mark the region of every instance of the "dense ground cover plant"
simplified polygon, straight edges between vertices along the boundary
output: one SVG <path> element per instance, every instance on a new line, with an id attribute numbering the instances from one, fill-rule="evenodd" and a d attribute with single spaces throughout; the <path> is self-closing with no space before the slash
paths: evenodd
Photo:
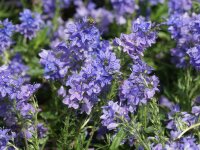
<path id="1" fill-rule="evenodd" d="M 200 149 L 200 73 L 200 0 L 89 0 L 14 0 L 6 1 L 2 0 L 0 4 L 0 137 L 0 150 L 39 149 L 86 150 L 90 149 L 99 150 L 125 150 L 129 149 L 148 150 L 184 150 L 188 149 L 195 150 Z"/>

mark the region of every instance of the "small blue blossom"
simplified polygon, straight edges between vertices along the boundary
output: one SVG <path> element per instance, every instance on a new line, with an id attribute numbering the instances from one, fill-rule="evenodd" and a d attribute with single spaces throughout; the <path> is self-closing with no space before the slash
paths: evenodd
<path id="1" fill-rule="evenodd" d="M 189 55 L 191 65 L 198 70 L 199 68 L 198 59 L 199 61 L 198 54 L 198 46 L 200 42 L 199 37 L 200 39 L 200 15 L 194 14 L 190 15 L 187 13 L 183 13 L 185 14 L 175 14 L 170 17 L 168 21 L 169 28 L 168 29 L 170 32 L 172 36 L 176 41 L 177 43 L 177 47 L 172 49 L 171 52 L 172 58 L 172 62 L 176 64 L 177 67 L 181 68 L 186 67 L 188 66 L 187 55 Z"/>
<path id="2" fill-rule="evenodd" d="M 76 11 L 75 18 L 79 18 L 78 19 L 86 17 L 92 17 L 94 19 L 98 26 L 101 32 L 105 33 L 107 32 L 109 28 L 108 28 L 110 24 L 114 21 L 114 17 L 113 13 L 108 10 L 107 10 L 104 8 L 98 8 L 95 6 L 97 5 L 90 1 L 86 6 L 85 3 L 83 1 L 79 1 L 75 3 L 77 8 L 76 7 Z"/>
<path id="3" fill-rule="evenodd" d="M 71 76 L 70 77 L 66 84 L 68 86 L 70 86 L 69 95 L 67 95 L 63 102 L 70 107 L 72 107 L 76 109 L 79 108 L 79 101 L 82 102 L 81 110 L 89 114 L 91 111 L 92 106 L 98 101 L 98 96 L 104 86 L 111 83 L 111 78 L 107 72 L 102 67 L 100 63 L 99 65 L 97 61 L 91 58 L 88 58 L 88 59 L 85 65 L 83 66 L 81 71 L 77 74 L 76 72 Z"/>
<path id="4" fill-rule="evenodd" d="M 123 51 L 128 53 L 133 59 L 137 59 L 141 56 L 143 56 L 143 54 L 144 50 L 151 46 L 154 42 L 155 44 L 156 37 L 156 33 L 152 31 L 150 31 L 151 27 L 151 23 L 150 22 L 146 22 L 145 23 L 144 18 L 139 18 L 133 22 L 132 27 L 132 33 L 127 35 L 128 34 L 121 34 L 120 38 L 116 38 L 115 42 L 124 49 L 123 50 Z"/>
<path id="5" fill-rule="evenodd" d="M 90 51 L 92 51 L 92 49 L 97 47 L 97 46 L 100 41 L 100 33 L 98 29 L 92 24 L 90 24 L 87 20 L 87 18 L 84 18 L 82 22 L 77 22 L 73 24 L 69 24 L 66 30 L 66 32 L 69 36 L 69 40 L 70 40 L 72 46 L 77 46 L 75 47 L 87 49 Z"/>
<path id="6" fill-rule="evenodd" d="M 171 49 L 170 53 L 171 52 L 172 59 L 171 57 L 171 62 L 176 65 L 177 68 L 185 68 L 187 66 L 187 62 L 186 58 L 187 60 L 187 56 L 186 49 L 183 47 L 179 47 L 181 48 L 175 48 Z"/>
<path id="7" fill-rule="evenodd" d="M 45 19 L 48 18 L 53 18 L 55 13 L 56 5 L 55 1 L 53 0 L 42 0 L 43 12 L 44 17 Z"/>
<path id="8" fill-rule="evenodd" d="M 177 0 L 179 1 L 175 0 L 169 0 L 168 4 L 169 8 L 169 13 L 183 13 L 191 9 L 192 7 L 192 0 Z"/>
<path id="9" fill-rule="evenodd" d="M 15 29 L 15 26 L 7 19 L 3 20 L 5 21 L 0 21 L 0 53 L 1 55 L 4 51 L 10 47 L 12 43 L 13 43 L 11 38 L 13 33 Z"/>
<path id="10" fill-rule="evenodd" d="M 8 129 L 1 129 L 0 127 L 0 150 L 3 150 L 7 148 L 8 144 L 8 142 L 10 142 L 15 136 L 15 134 Z"/>
<path id="11" fill-rule="evenodd" d="M 188 54 L 190 58 L 190 62 L 194 68 L 195 67 L 198 71 L 200 68 L 200 46 L 198 46 L 200 45 L 196 46 L 188 50 L 187 53 Z"/>
<path id="12" fill-rule="evenodd" d="M 149 0 L 151 5 L 154 6 L 159 4 L 160 2 L 161 4 L 164 3 L 164 0 Z"/>
<path id="13" fill-rule="evenodd" d="M 43 123 L 38 123 L 37 128 L 37 130 L 39 138 L 44 138 L 47 134 L 48 129 L 45 127 Z"/>
<path id="14" fill-rule="evenodd" d="M 192 150 L 196 150 L 200 149 L 200 145 L 198 144 L 197 143 L 194 137 L 193 137 L 187 136 L 189 137 L 185 137 L 178 141 L 172 141 L 168 142 L 165 146 L 166 149 L 172 149 L 183 150 L 188 149 Z"/>
<path id="15" fill-rule="evenodd" d="M 166 127 L 166 128 L 170 130 L 171 139 L 177 139 L 177 138 L 186 128 L 191 126 L 197 123 L 198 123 L 199 115 L 199 108 L 198 106 L 194 106 L 192 107 L 192 111 L 191 113 L 185 112 L 181 112 L 180 109 L 179 105 L 174 105 L 171 107 L 171 111 L 172 112 L 168 113 L 168 123 Z"/>
<path id="16" fill-rule="evenodd" d="M 102 121 L 101 122 L 103 126 L 107 127 L 107 129 L 112 130 L 117 128 L 120 122 L 123 122 L 119 119 L 122 119 L 129 120 L 128 111 L 125 107 L 121 107 L 121 106 L 116 103 L 118 102 L 109 101 L 107 106 L 103 106 L 102 109 L 103 109 L 103 113 L 101 117 L 100 117 Z"/>
<path id="17" fill-rule="evenodd" d="M 155 95 L 156 91 L 159 91 L 158 87 L 159 81 L 157 77 L 155 75 L 151 76 L 148 74 L 150 73 L 152 69 L 143 62 L 139 62 L 139 63 L 133 65 L 132 70 L 132 72 L 128 79 L 124 81 L 120 88 L 120 94 L 119 94 L 121 103 L 128 107 L 130 112 L 134 112 L 137 108 L 137 106 L 143 103 L 147 103 L 147 101 L 151 99 Z"/>
<path id="18" fill-rule="evenodd" d="M 27 38 L 31 40 L 34 36 L 35 37 L 37 32 L 41 29 L 43 22 L 41 18 L 41 15 L 37 13 L 33 12 L 30 11 L 32 10 L 26 9 L 24 11 L 20 13 L 20 18 L 19 18 L 21 22 L 21 24 L 17 26 L 17 28 L 18 32 L 19 32 Z"/>
<path id="19" fill-rule="evenodd" d="M 136 5 L 134 0 L 111 0 L 112 5 L 115 10 L 120 14 L 122 15 L 127 14 L 125 13 L 132 14 L 134 12 Z"/>

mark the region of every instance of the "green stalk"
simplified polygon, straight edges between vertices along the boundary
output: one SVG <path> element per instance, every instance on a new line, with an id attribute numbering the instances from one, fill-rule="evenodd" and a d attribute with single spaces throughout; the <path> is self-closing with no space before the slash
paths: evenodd
<path id="1" fill-rule="evenodd" d="M 11 147 L 15 149 L 15 150 L 19 150 L 19 148 L 18 148 L 14 145 L 11 143 L 9 141 L 7 146 L 10 146 L 5 149 L 8 150 L 9 147 Z"/>
<path id="2" fill-rule="evenodd" d="M 190 130 L 199 126 L 200 126 L 200 122 L 198 123 L 193 125 L 183 131 L 177 138 L 178 139 L 180 139 L 184 134 Z"/>
<path id="3" fill-rule="evenodd" d="M 26 150 L 30 149 L 28 147 L 28 141 L 27 140 L 25 131 L 23 131 L 25 144 Z"/>

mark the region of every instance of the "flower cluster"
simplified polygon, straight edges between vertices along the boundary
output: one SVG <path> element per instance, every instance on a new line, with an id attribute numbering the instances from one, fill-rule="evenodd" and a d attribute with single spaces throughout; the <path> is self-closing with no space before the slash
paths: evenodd
<path id="1" fill-rule="evenodd" d="M 41 18 L 40 14 L 34 12 L 30 12 L 32 11 L 28 9 L 24 9 L 24 11 L 20 13 L 20 15 L 19 19 L 21 22 L 21 24 L 15 25 L 14 25 L 7 19 L 3 20 L 5 21 L 0 21 L 0 55 L 3 56 L 4 51 L 9 49 L 11 45 L 14 45 L 15 41 L 12 40 L 12 35 L 17 32 L 18 32 L 25 36 L 26 38 L 31 39 L 36 36 L 36 34 L 41 28 L 44 23 Z"/>
<path id="2" fill-rule="evenodd" d="M 53 0 L 42 0 L 43 14 L 43 16 L 42 16 L 44 20 L 48 19 L 52 19 L 54 17 L 56 9 L 56 7 L 60 6 L 62 8 L 68 8 L 70 5 L 72 1 L 73 0 L 61 0 L 57 1 Z M 74 0 L 77 1 L 79 0 Z"/>
<path id="3" fill-rule="evenodd" d="M 52 80 L 63 78 L 67 72 L 68 68 L 70 67 L 68 62 L 69 58 L 70 49 L 68 49 L 64 43 L 61 43 L 55 48 L 51 51 L 44 50 L 38 55 L 41 57 L 40 62 L 43 65 L 44 69 L 44 74 L 46 79 L 54 79 Z M 65 58 L 63 57 L 64 55 L 65 57 Z"/>
<path id="4" fill-rule="evenodd" d="M 200 145 L 196 143 L 198 142 L 193 138 L 195 137 L 193 137 L 187 136 L 189 137 L 185 137 L 180 140 L 177 142 L 168 142 L 165 146 L 166 149 L 179 149 L 181 150 L 186 149 L 190 149 L 195 150 L 200 149 Z"/>
<path id="5" fill-rule="evenodd" d="M 125 80 L 120 89 L 120 99 L 123 104 L 127 105 L 127 108 L 128 106 L 130 112 L 135 112 L 138 105 L 143 103 L 146 104 L 148 100 L 150 100 L 155 95 L 156 91 L 159 91 L 158 87 L 159 81 L 157 77 L 155 75 L 151 76 L 148 74 L 150 74 L 152 69 L 143 62 L 139 62 L 139 63 L 133 65 L 132 68 L 132 72 L 128 79 L 126 80 Z"/>
<path id="6" fill-rule="evenodd" d="M 117 22 L 120 24 L 124 24 L 126 21 L 127 20 L 123 17 L 128 14 L 132 14 L 137 8 L 138 7 L 135 2 L 135 0 L 111 0 L 111 4 L 112 4 L 114 10 L 115 10 L 117 17 L 118 15 L 117 20 Z"/>
<path id="7" fill-rule="evenodd" d="M 200 45 L 198 45 L 194 47 L 189 49 L 186 53 L 188 54 L 190 58 L 190 62 L 192 65 L 193 66 L 197 69 L 200 70 Z"/>
<path id="8" fill-rule="evenodd" d="M 124 119 L 129 120 L 128 111 L 125 107 L 122 107 L 117 104 L 117 102 L 109 101 L 107 106 L 103 106 L 102 109 L 103 107 L 103 114 L 100 118 L 102 119 L 102 125 L 106 127 L 107 127 L 107 129 L 111 130 L 116 128 L 119 124 L 119 121 L 120 123 L 122 119 Z"/>
<path id="9" fill-rule="evenodd" d="M 4 65 L 0 67 L 0 117 L 4 121 L 4 125 L 8 127 L 11 131 L 16 133 L 16 136 L 12 138 L 27 138 L 27 139 L 31 138 L 34 133 L 35 129 L 33 121 L 34 121 L 34 116 L 39 110 L 33 105 L 29 101 L 33 95 L 37 90 L 40 86 L 40 84 L 28 84 L 29 78 L 26 73 L 26 72 L 28 68 L 24 65 L 23 66 L 22 61 L 19 56 L 17 56 L 13 58 L 13 59 L 8 65 Z M 7 141 L 9 141 L 9 138 L 7 138 Z"/>
<path id="10" fill-rule="evenodd" d="M 69 40 L 71 45 L 72 46 L 78 50 L 80 51 L 80 49 L 84 49 L 88 51 L 94 51 L 95 47 L 96 49 L 100 41 L 100 33 L 98 29 L 98 28 L 95 27 L 93 23 L 91 24 L 87 18 L 84 18 L 82 22 L 76 22 L 72 24 L 69 24 L 69 25 L 66 30 L 66 34 L 70 35 L 69 36 Z"/>
<path id="11" fill-rule="evenodd" d="M 137 59 L 141 56 L 143 56 L 143 53 L 145 49 L 149 47 L 154 43 L 155 43 L 156 37 L 156 32 L 152 31 L 151 31 L 152 26 L 151 22 L 147 22 L 144 20 L 145 19 L 141 17 L 132 22 L 132 33 L 127 35 L 128 34 L 121 34 L 120 38 L 116 38 L 115 42 L 124 49 L 123 50 L 123 51 L 128 53 L 133 59 Z"/>
<path id="12" fill-rule="evenodd" d="M 171 130 L 170 131 L 171 138 L 174 139 L 178 138 L 178 137 L 186 128 L 191 126 L 198 122 L 200 111 L 200 107 L 198 106 L 194 106 L 192 107 L 192 111 L 191 113 L 183 112 L 180 111 L 180 107 L 178 105 L 174 105 L 171 109 L 171 111 L 168 115 L 169 121 L 167 125 L 167 129 Z"/>
<path id="13" fill-rule="evenodd" d="M 150 0 L 150 4 L 154 6 L 160 3 L 164 3 L 164 0 Z"/>
<path id="14" fill-rule="evenodd" d="M 41 18 L 41 15 L 40 14 L 31 12 L 31 10 L 27 9 L 24 10 L 24 11 L 20 13 L 20 18 L 19 18 L 21 22 L 21 24 L 17 25 L 17 28 L 18 32 L 19 32 L 26 37 L 26 38 L 31 39 L 36 36 L 36 33 L 41 29 L 43 22 Z"/>
<path id="15" fill-rule="evenodd" d="M 53 18 L 55 14 L 54 14 L 56 9 L 56 5 L 54 0 L 42 0 L 43 12 L 43 18 L 45 19 L 49 18 Z"/>
<path id="16" fill-rule="evenodd" d="M 169 13 L 183 13 L 191 9 L 192 5 L 192 0 L 178 0 L 180 1 L 174 0 L 169 0 Z"/>
<path id="17" fill-rule="evenodd" d="M 69 43 L 68 46 L 62 43 L 57 46 L 54 50 L 48 51 L 44 50 L 44 51 L 40 53 L 41 60 L 41 64 L 45 67 L 45 73 L 46 79 L 55 79 L 60 80 L 63 86 L 60 89 L 58 93 L 63 97 L 63 103 L 75 109 L 81 108 L 81 112 L 85 112 L 89 114 L 93 106 L 99 99 L 98 97 L 102 91 L 104 87 L 110 84 L 115 74 L 119 74 L 120 64 L 119 60 L 116 58 L 115 54 L 111 51 L 111 47 L 108 41 L 100 41 L 100 33 L 98 29 L 92 24 L 87 21 L 87 19 L 84 19 L 83 22 L 78 22 L 69 25 L 66 31 L 68 35 L 68 39 Z M 67 91 L 65 87 L 69 87 L 69 90 Z"/>
<path id="18" fill-rule="evenodd" d="M 103 88 L 107 85 L 111 84 L 112 79 L 112 75 L 119 72 L 120 67 L 119 62 L 119 61 L 114 54 L 114 53 L 111 52 L 109 48 L 108 47 L 107 51 L 103 51 L 103 49 L 100 49 L 99 54 L 92 55 L 88 57 L 85 63 L 82 67 L 81 71 L 77 74 L 77 73 L 72 74 L 66 84 L 68 86 L 70 86 L 69 95 L 65 97 L 64 101 L 62 101 L 70 107 L 74 107 L 70 105 L 75 105 L 74 108 L 78 108 L 80 104 L 79 104 L 82 100 L 81 105 L 82 103 L 81 111 L 85 112 L 90 113 L 91 111 L 92 106 L 98 101 L 98 96 L 101 92 Z"/>
<path id="19" fill-rule="evenodd" d="M 187 58 L 189 55 L 191 65 L 197 69 L 198 70 L 199 69 L 198 64 L 199 57 L 199 52 L 198 48 L 200 44 L 199 38 L 200 36 L 200 30 L 199 26 L 200 22 L 200 16 L 197 14 L 193 13 L 192 15 L 187 12 L 187 11 L 191 9 L 192 2 L 187 0 L 186 0 L 175 2 L 171 1 L 169 3 L 169 8 L 173 8 L 175 12 L 171 12 L 170 17 L 168 21 L 169 28 L 168 29 L 172 36 L 177 42 L 177 47 L 172 49 L 171 52 L 172 58 L 172 62 L 176 64 L 177 67 L 185 67 L 188 65 L 187 62 Z M 175 11 L 176 9 L 180 11 L 179 13 Z M 180 9 L 181 8 L 185 9 L 184 10 L 184 11 Z M 174 7 L 177 7 L 178 8 L 174 8 Z M 175 6 L 173 7 L 171 5 Z"/>
<path id="20" fill-rule="evenodd" d="M 85 20 L 84 18 L 83 22 L 79 22 L 71 24 L 69 24 L 66 30 L 66 32 L 68 35 L 68 39 L 67 39 L 70 43 L 71 44 L 67 45 L 62 42 L 57 45 L 52 51 L 48 51 L 44 50 L 39 54 L 41 58 L 40 62 L 45 68 L 45 75 L 46 79 L 50 79 L 49 78 L 53 79 L 64 78 L 68 71 L 70 67 L 72 69 L 69 71 L 79 71 L 81 67 L 81 65 L 90 53 L 96 50 L 100 41 L 100 33 L 98 29 L 93 25 L 88 23 L 86 18 Z"/>
<path id="21" fill-rule="evenodd" d="M 121 121 L 115 119 L 117 115 L 124 116 L 117 111 L 120 109 L 125 110 L 127 116 L 129 112 L 130 113 L 135 113 L 138 107 L 138 105 L 145 104 L 151 99 L 152 99 L 157 91 L 159 91 L 158 87 L 159 81 L 155 75 L 151 76 L 152 71 L 153 69 L 146 64 L 141 58 L 145 49 L 151 46 L 151 44 L 155 42 L 156 37 L 156 33 L 151 30 L 151 22 L 146 22 L 143 18 L 139 18 L 133 22 L 132 27 L 132 33 L 128 35 L 124 34 L 119 38 L 115 39 L 115 43 L 123 48 L 123 51 L 129 55 L 133 62 L 132 68 L 131 70 L 132 72 L 128 78 L 122 82 L 122 84 L 119 89 L 119 104 L 110 101 L 108 105 L 103 107 L 103 115 L 101 116 L 102 124 L 108 128 L 108 129 L 112 129 L 116 128 L 118 124 L 117 121 Z M 116 106 L 116 110 L 112 107 Z M 113 115 L 108 115 L 111 113 Z M 127 119 L 128 117 L 123 118 Z"/>
<path id="22" fill-rule="evenodd" d="M 90 2 L 86 5 L 81 1 L 76 1 L 75 4 L 77 8 L 76 7 L 76 11 L 75 18 L 80 19 L 80 18 L 89 17 L 93 18 L 98 25 L 99 29 L 103 32 L 106 33 L 104 32 L 108 31 L 108 27 L 114 20 L 114 16 L 111 12 L 104 8 L 95 8 L 97 7 L 95 3 L 91 2 Z"/>
<path id="23" fill-rule="evenodd" d="M 5 129 L 0 129 L 0 149 L 3 150 L 8 148 L 7 144 L 8 146 L 8 142 L 13 141 L 11 140 L 15 137 L 15 133 L 11 132 L 9 131 L 11 130 Z"/>
<path id="24" fill-rule="evenodd" d="M 0 21 L 0 55 L 7 49 L 11 46 L 12 42 L 12 39 L 11 39 L 14 29 L 15 31 L 15 26 L 9 21 L 8 20 L 8 19 L 3 20 L 5 21 Z"/>

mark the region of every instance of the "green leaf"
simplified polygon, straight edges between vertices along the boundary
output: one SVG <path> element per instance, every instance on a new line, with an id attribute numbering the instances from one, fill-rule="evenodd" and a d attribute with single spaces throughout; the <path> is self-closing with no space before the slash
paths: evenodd
<path id="1" fill-rule="evenodd" d="M 154 131 L 155 131 L 153 126 L 151 126 L 149 127 L 145 129 L 144 129 L 146 133 L 154 133 Z"/>
<path id="2" fill-rule="evenodd" d="M 120 145 L 126 134 L 125 133 L 123 129 L 121 129 L 117 134 L 114 139 L 110 147 L 110 150 L 118 150 Z"/>

